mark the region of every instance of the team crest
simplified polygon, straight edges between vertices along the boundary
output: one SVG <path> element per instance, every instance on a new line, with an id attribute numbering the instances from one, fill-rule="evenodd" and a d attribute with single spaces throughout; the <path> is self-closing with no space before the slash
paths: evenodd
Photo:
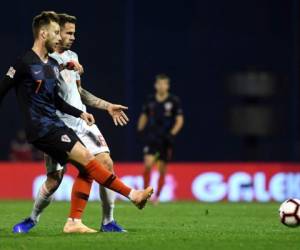
<path id="1" fill-rule="evenodd" d="M 165 116 L 171 116 L 172 115 L 171 111 L 173 107 L 173 104 L 171 102 L 167 102 L 164 104 L 165 112 Z"/>
<path id="2" fill-rule="evenodd" d="M 61 137 L 61 141 L 64 142 L 70 143 L 71 141 L 71 139 L 67 136 L 69 135 L 64 134 L 66 135 L 62 135 Z"/>
<path id="3" fill-rule="evenodd" d="M 171 111 L 171 110 L 173 106 L 174 105 L 170 102 L 166 102 L 164 105 L 165 110 L 167 111 Z"/>

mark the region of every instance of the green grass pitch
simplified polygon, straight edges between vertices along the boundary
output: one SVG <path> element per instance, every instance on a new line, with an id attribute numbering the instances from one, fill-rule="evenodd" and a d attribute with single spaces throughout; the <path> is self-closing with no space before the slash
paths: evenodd
<path id="1" fill-rule="evenodd" d="M 278 210 L 279 204 L 273 203 L 264 204 L 246 203 L 217 203 L 213 204 L 190 202 L 165 203 L 154 206 L 150 204 L 142 211 L 138 210 L 129 203 L 117 202 L 115 212 L 115 216 L 118 222 L 130 232 L 124 234 L 116 233 L 100 233 L 89 235 L 67 235 L 61 232 L 69 209 L 69 203 L 61 202 L 55 202 L 49 206 L 41 218 L 40 223 L 30 233 L 23 235 L 16 235 L 11 232 L 12 225 L 28 215 L 32 206 L 32 202 L 10 201 L 0 201 L 0 208 L 0 249 L 27 249 L 31 250 L 36 249 L 42 250 L 49 249 L 87 249 L 134 250 L 159 249 L 184 250 L 189 249 L 193 250 L 204 249 L 246 249 L 257 250 L 276 249 L 285 250 L 300 249 L 300 228 L 289 228 L 280 224 L 278 217 Z M 100 214 L 100 203 L 92 202 L 88 204 L 83 220 L 86 225 L 95 228 L 99 228 Z"/>

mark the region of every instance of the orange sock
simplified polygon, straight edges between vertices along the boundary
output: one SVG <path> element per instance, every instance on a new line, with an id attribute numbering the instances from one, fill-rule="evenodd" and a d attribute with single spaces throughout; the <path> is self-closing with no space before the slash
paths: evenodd
<path id="1" fill-rule="evenodd" d="M 72 218 L 81 219 L 82 214 L 86 206 L 89 196 L 93 180 L 89 175 L 85 174 L 81 174 L 79 173 L 75 180 L 75 181 L 72 188 L 71 199 L 71 207 L 70 211 L 69 218 Z"/>
<path id="2" fill-rule="evenodd" d="M 131 190 L 131 188 L 126 185 L 115 175 L 107 170 L 103 167 L 101 165 L 95 158 L 94 160 L 92 160 L 85 166 L 86 170 L 93 179 L 103 186 L 115 191 L 121 194 L 126 197 L 128 197 Z"/>
<path id="3" fill-rule="evenodd" d="M 165 181 L 165 174 L 160 174 L 158 182 L 158 186 L 156 194 L 156 197 L 159 197 L 160 195 L 160 193 L 164 185 Z"/>
<path id="4" fill-rule="evenodd" d="M 150 176 L 151 170 L 147 169 L 145 169 L 144 172 L 143 176 L 144 182 L 144 189 L 148 187 L 150 183 Z"/>

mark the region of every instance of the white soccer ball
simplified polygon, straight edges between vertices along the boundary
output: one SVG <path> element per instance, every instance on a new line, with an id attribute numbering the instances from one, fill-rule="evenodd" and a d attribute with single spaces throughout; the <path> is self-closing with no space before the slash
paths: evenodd
<path id="1" fill-rule="evenodd" d="M 281 221 L 284 225 L 291 227 L 295 227 L 300 225 L 300 200 L 298 199 L 288 199 L 282 203 L 279 209 L 279 213 Z"/>

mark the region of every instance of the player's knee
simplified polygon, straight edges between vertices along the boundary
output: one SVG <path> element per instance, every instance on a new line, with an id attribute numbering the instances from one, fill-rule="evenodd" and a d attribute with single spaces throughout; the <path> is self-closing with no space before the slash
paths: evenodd
<path id="1" fill-rule="evenodd" d="M 82 155 L 85 161 L 88 162 L 89 162 L 95 158 L 93 154 L 91 154 L 87 149 L 85 150 L 84 150 L 82 154 L 84 155 Z"/>
<path id="2" fill-rule="evenodd" d="M 153 159 L 147 158 L 144 160 L 145 168 L 149 170 L 150 170 L 154 164 L 155 161 Z"/>
<path id="3" fill-rule="evenodd" d="M 105 168 L 110 171 L 113 171 L 113 162 L 111 158 L 109 157 L 104 157 L 106 158 L 102 161 L 104 162 L 102 163 Z"/>

